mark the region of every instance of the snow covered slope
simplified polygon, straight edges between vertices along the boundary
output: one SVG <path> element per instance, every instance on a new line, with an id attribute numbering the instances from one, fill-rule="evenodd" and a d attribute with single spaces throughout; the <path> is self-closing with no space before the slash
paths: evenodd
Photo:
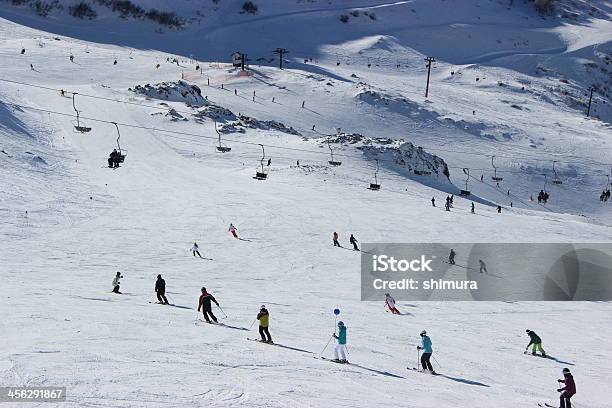
<path id="1" fill-rule="evenodd" d="M 593 2 L 598 11 L 570 20 L 536 13 L 531 3 L 490 1 L 304 2 L 259 1 L 258 14 L 239 14 L 241 2 L 223 2 L 180 30 L 162 28 L 150 21 L 119 20 L 111 13 L 84 22 L 57 11 L 43 19 L 22 8 L 0 4 L 0 258 L 3 285 L 0 358 L 0 385 L 67 385 L 69 406 L 158 407 L 164 406 L 339 407 L 455 407 L 530 406 L 553 401 L 561 367 L 572 367 L 578 386 L 577 407 L 606 407 L 612 323 L 610 302 L 542 303 L 472 303 L 398 302 L 403 317 L 384 313 L 383 303 L 360 302 L 359 253 L 331 247 L 331 234 L 337 230 L 345 247 L 352 232 L 362 242 L 612 242 L 610 203 L 597 199 L 610 173 L 610 113 L 603 89 L 597 95 L 597 119 L 587 119 L 569 93 L 580 95 L 598 70 L 598 86 L 606 86 L 611 37 L 609 1 Z M 316 359 L 333 331 L 335 306 L 349 329 L 349 366 L 340 366 Z M 432 377 L 405 370 L 416 365 L 415 347 L 422 328 L 430 332 L 442 376 Z M 196 303 L 202 285 L 216 296 L 228 317 L 215 308 L 225 327 L 197 323 Z M 286 349 L 245 340 L 258 334 L 250 325 L 262 303 L 271 311 L 271 336 Z M 525 328 L 536 329 L 553 360 L 524 356 Z M 451 213 L 441 209 L 445 196 L 465 188 L 463 168 L 469 169 L 468 185 L 477 213 L 469 213 L 470 200 L 457 197 Z M 156 275 L 164 275 L 172 307 L 151 304 Z M 246 75 L 229 66 L 230 54 L 237 49 L 249 54 L 252 64 Z M 117 146 L 127 155 L 120 169 L 107 169 L 106 157 Z M 436 56 L 428 100 L 423 97 L 426 72 L 423 57 Z M 271 52 L 276 47 L 290 48 L 288 68 L 280 72 Z M 72 91 L 82 123 L 93 130 L 85 134 L 74 132 Z M 529 200 L 546 183 L 552 198 L 545 207 Z M 116 270 L 123 273 L 122 296 L 109 293 Z M 217 153 L 215 122 L 231 153 Z M 261 163 L 264 144 L 266 181 L 252 179 Z M 187 251 L 196 240 L 208 261 L 195 258 Z M 493 180 L 492 155 L 503 179 L 498 188 Z M 243 240 L 233 239 L 226 230 L 231 221 Z M 552 162 L 563 184 L 553 184 Z M 173 11 L 187 17 L 186 1 Z M 365 188 L 376 180 L 383 186 L 376 192 Z M 341 166 L 330 166 L 330 147 Z M 574 2 L 577 11 L 586 11 L 584 2 Z M 426 168 L 433 174 L 414 174 Z"/>

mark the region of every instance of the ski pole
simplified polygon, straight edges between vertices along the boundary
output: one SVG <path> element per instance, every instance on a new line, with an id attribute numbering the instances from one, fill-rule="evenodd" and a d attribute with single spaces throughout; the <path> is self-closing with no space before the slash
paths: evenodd
<path id="1" fill-rule="evenodd" d="M 322 351 L 319 354 L 319 356 L 321 356 L 328 346 L 334 336 L 333 334 L 329 339 Z"/>
<path id="2" fill-rule="evenodd" d="M 420 359 L 420 351 L 417 347 L 417 361 L 416 365 L 417 369 L 419 368 L 420 364 L 419 365 Z"/>
<path id="3" fill-rule="evenodd" d="M 440 368 L 442 368 L 441 366 L 433 354 L 432 353 L 432 357 L 436 363 Z"/>
<path id="4" fill-rule="evenodd" d="M 227 315 L 221 307 L 220 305 L 217 305 L 218 307 L 227 319 L 228 316 Z"/>
<path id="5" fill-rule="evenodd" d="M 255 318 L 249 327 L 249 330 L 252 328 L 257 319 L 258 318 Z"/>

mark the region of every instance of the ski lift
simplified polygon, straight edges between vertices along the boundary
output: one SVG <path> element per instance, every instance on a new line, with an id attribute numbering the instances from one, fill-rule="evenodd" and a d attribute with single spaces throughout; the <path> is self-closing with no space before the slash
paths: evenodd
<path id="1" fill-rule="evenodd" d="M 82 126 L 80 122 L 80 119 L 79 112 L 75 105 L 75 97 L 78 93 L 73 93 L 72 96 L 72 100 L 73 108 L 76 114 L 76 124 L 74 124 L 75 131 L 82 133 L 87 133 L 91 131 L 93 129 L 90 127 Z"/>
<path id="2" fill-rule="evenodd" d="M 377 175 L 377 174 L 379 170 L 379 163 L 377 158 L 376 161 L 376 170 L 374 176 L 374 183 L 370 183 L 370 186 L 367 188 L 373 191 L 377 191 L 380 190 L 380 184 L 378 184 Z"/>
<path id="3" fill-rule="evenodd" d="M 262 144 L 258 144 L 261 146 L 262 150 L 262 157 L 260 161 L 261 165 L 261 172 L 257 171 L 255 176 L 252 178 L 259 180 L 266 180 L 267 178 L 267 173 L 265 173 L 264 168 L 265 152 L 264 147 Z"/>
<path id="4" fill-rule="evenodd" d="M 492 180 L 498 182 L 503 180 L 503 177 L 498 177 L 497 174 L 497 169 L 494 163 L 495 156 L 494 154 L 491 158 L 492 167 L 494 168 L 494 176 L 492 176 Z"/>
<path id="5" fill-rule="evenodd" d="M 217 124 L 216 119 L 214 123 L 216 133 L 218 134 L 219 146 L 216 147 L 217 151 L 224 153 L 231 151 L 231 148 L 226 146 L 223 146 L 221 140 L 221 135 L 217 128 Z"/>
<path id="6" fill-rule="evenodd" d="M 331 160 L 327 162 L 333 166 L 339 166 L 343 163 L 342 162 L 334 160 L 333 151 L 332 147 L 331 146 L 329 138 L 327 141 L 328 147 L 330 151 L 331 156 Z"/>
<path id="7" fill-rule="evenodd" d="M 558 185 L 562 184 L 562 180 L 559 179 L 556 171 L 555 166 L 556 161 L 553 161 L 553 178 L 552 183 Z"/>
<path id="8" fill-rule="evenodd" d="M 119 128 L 117 123 L 115 122 L 111 122 L 115 125 L 117 132 L 118 136 L 116 140 L 117 144 L 117 148 L 119 163 L 123 163 L 127 154 L 127 150 L 122 149 L 119 142 L 121 136 Z"/>
<path id="9" fill-rule="evenodd" d="M 470 176 L 469 172 L 469 168 L 463 168 L 464 175 L 465 173 L 467 177 L 465 181 L 465 189 L 460 190 L 460 195 L 463 196 L 468 196 L 472 193 L 468 190 L 468 184 Z"/>

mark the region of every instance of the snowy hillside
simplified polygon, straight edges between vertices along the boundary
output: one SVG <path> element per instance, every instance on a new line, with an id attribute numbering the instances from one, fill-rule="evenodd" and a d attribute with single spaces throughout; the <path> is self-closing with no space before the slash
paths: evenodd
<path id="1" fill-rule="evenodd" d="M 67 403 L 44 406 L 180 407 L 507 407 L 557 404 L 556 381 L 564 367 L 571 368 L 578 386 L 574 407 L 603 408 L 609 403 L 611 302 L 397 302 L 403 316 L 385 313 L 384 302 L 360 302 L 360 256 L 347 241 L 352 233 L 361 243 L 408 242 L 612 242 L 612 200 L 600 201 L 612 171 L 612 65 L 612 4 L 608 1 L 556 1 L 551 9 L 538 11 L 532 2 L 519 0 L 303 1 L 258 0 L 257 11 L 245 12 L 242 1 L 134 1 L 144 14 L 123 15 L 107 1 L 89 1 L 95 16 L 76 18 L 69 11 L 80 2 L 61 0 L 42 17 L 33 2 L 0 2 L 0 266 L 4 288 L 1 307 L 0 386 L 67 386 Z M 334 307 L 348 328 L 349 365 L 338 365 L 312 357 L 333 357 L 333 345 L 325 346 L 335 328 Z M 437 377 L 405 369 L 417 366 L 417 345 L 423 328 L 432 336 Z M 202 285 L 215 295 L 222 308 L 212 309 L 224 325 L 206 325 L 196 310 Z M 263 303 L 270 312 L 270 332 L 278 347 L 246 340 L 259 337 L 254 319 Z M 552 359 L 533 358 L 522 354 L 527 343 L 526 328 L 536 330 Z M 156 275 L 163 275 L 172 307 L 154 304 Z M 171 27 L 145 15 L 151 9 L 173 14 L 182 24 Z M 230 65 L 235 50 L 248 54 L 246 71 Z M 109 169 L 107 160 L 113 148 L 125 156 L 119 168 Z M 424 95 L 427 76 L 426 57 L 434 57 L 427 99 Z M 111 293 L 115 272 L 122 273 L 121 295 Z M 283 71 L 279 69 L 276 47 L 286 48 Z M 344 250 L 332 247 L 332 232 L 338 231 Z M 590 87 L 593 93 L 591 117 L 585 117 Z M 536 201 L 541 189 L 550 194 L 547 204 Z M 453 193 L 454 208 L 444 211 L 444 200 Z M 195 240 L 205 260 L 190 254 Z M 227 231 L 231 222 L 238 228 L 238 240 Z"/>

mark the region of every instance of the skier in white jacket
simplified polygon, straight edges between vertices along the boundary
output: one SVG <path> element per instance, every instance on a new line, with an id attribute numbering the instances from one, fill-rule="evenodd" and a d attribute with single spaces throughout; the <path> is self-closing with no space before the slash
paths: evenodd
<path id="1" fill-rule="evenodd" d="M 119 294 L 121 294 L 120 289 L 120 279 L 123 278 L 123 277 L 120 272 L 117 272 L 115 277 L 114 278 L 112 283 L 113 287 L 113 292 Z"/>

